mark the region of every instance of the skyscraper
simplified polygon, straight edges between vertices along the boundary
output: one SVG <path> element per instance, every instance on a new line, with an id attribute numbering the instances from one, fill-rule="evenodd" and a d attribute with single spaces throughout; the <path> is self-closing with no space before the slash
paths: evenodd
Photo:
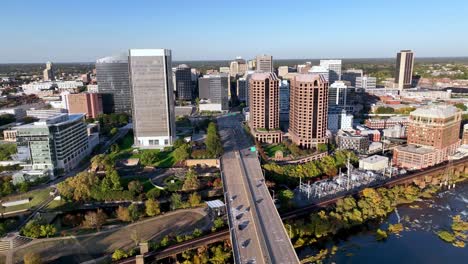
<path id="1" fill-rule="evenodd" d="M 342 63 L 342 61 L 340 60 L 320 60 L 320 66 L 324 67 L 324 68 L 328 69 L 329 73 L 328 82 L 330 85 L 334 82 L 341 79 Z"/>
<path id="2" fill-rule="evenodd" d="M 51 62 L 47 62 L 46 65 L 46 67 L 43 72 L 43 81 L 53 81 L 55 79 L 54 75 L 53 64 Z"/>
<path id="3" fill-rule="evenodd" d="M 355 87 L 349 87 L 342 81 L 337 81 L 328 86 L 328 108 L 329 110 L 333 109 L 334 111 L 338 110 L 340 112 L 344 109 L 348 111 L 353 111 L 353 107 L 355 99 Z"/>
<path id="4" fill-rule="evenodd" d="M 345 81 L 349 81 L 351 85 L 352 86 L 356 87 L 356 79 L 358 78 L 362 78 L 363 76 L 363 70 L 361 69 L 353 69 L 355 68 L 346 70 L 342 73 L 341 80 Z"/>
<path id="5" fill-rule="evenodd" d="M 134 143 L 137 147 L 146 148 L 156 148 L 161 149 L 172 144 L 175 137 L 175 114 L 173 92 L 173 85 L 171 75 L 171 51 L 167 49 L 129 49 L 129 61 L 130 81 L 133 110 L 132 108 L 134 136 L 135 138 Z"/>
<path id="6" fill-rule="evenodd" d="M 273 72 L 273 59 L 271 55 L 259 55 L 257 56 L 256 57 L 256 70 L 260 72 Z"/>
<path id="7" fill-rule="evenodd" d="M 185 64 L 181 64 L 176 68 L 175 73 L 175 87 L 177 95 L 177 99 L 182 100 L 192 100 L 193 95 L 192 92 L 192 77 L 191 68 Z"/>
<path id="8" fill-rule="evenodd" d="M 112 56 L 99 59 L 96 62 L 96 76 L 98 83 L 98 93 L 111 94 L 112 100 L 111 104 L 114 112 L 117 113 L 125 113 L 131 115 L 132 111 L 129 78 L 128 55 L 124 54 L 117 56 Z"/>
<path id="9" fill-rule="evenodd" d="M 326 143 L 327 118 L 328 96 L 328 83 L 322 74 L 298 74 L 292 78 L 290 85 L 290 101 L 289 132 L 292 142 L 301 147 L 308 149 L 315 147 L 320 143 Z"/>
<path id="10" fill-rule="evenodd" d="M 236 60 L 232 61 L 230 64 L 230 75 L 234 77 L 235 77 L 238 75 L 242 75 L 246 72 L 248 67 L 246 61 L 240 57 L 237 57 Z"/>
<path id="11" fill-rule="evenodd" d="M 212 74 L 203 76 L 199 78 L 199 98 L 203 100 L 203 104 L 200 104 L 200 111 L 206 110 L 207 111 L 225 111 L 229 110 L 229 96 L 230 82 L 229 75 L 224 73 L 218 74 Z"/>
<path id="12" fill-rule="evenodd" d="M 267 72 L 260 73 L 256 73 L 252 74 L 249 80 L 249 102 L 250 116 L 249 125 L 253 135 L 259 142 L 278 143 L 282 141 L 282 133 L 279 127 L 279 80 L 275 73 Z"/>
<path id="13" fill-rule="evenodd" d="M 397 84 L 397 88 L 401 90 L 404 88 L 410 88 L 412 83 L 412 77 L 414 61 L 414 53 L 410 50 L 403 50 L 398 53 L 397 52 L 396 66 L 395 83 Z"/>
<path id="14" fill-rule="evenodd" d="M 280 84 L 279 89 L 279 107 L 280 115 L 286 117 L 283 119 L 287 120 L 288 119 L 290 104 L 289 100 L 290 98 L 290 86 L 288 81 L 287 80 L 283 80 L 278 84 Z"/>
<path id="15" fill-rule="evenodd" d="M 242 102 L 247 102 L 248 94 L 248 86 L 247 79 L 243 77 L 237 80 L 237 92 L 238 100 Z"/>

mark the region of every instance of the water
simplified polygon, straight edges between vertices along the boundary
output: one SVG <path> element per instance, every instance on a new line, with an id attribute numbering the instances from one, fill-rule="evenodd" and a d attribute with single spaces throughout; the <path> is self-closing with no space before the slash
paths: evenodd
<path id="1" fill-rule="evenodd" d="M 461 215 L 463 220 L 468 220 L 468 183 L 464 183 L 451 190 L 442 192 L 432 199 L 416 202 L 410 205 L 401 206 L 382 223 L 369 229 L 363 230 L 334 242 L 326 243 L 329 249 L 333 244 L 339 247 L 336 254 L 324 260 L 324 263 L 409 263 L 468 263 L 468 245 L 464 248 L 458 248 L 439 239 L 436 232 L 442 229 L 451 230 L 452 216 Z M 388 239 L 382 242 L 375 239 L 375 231 L 377 227 L 386 230 L 389 223 L 394 224 L 400 221 L 406 229 L 398 235 L 390 234 Z M 306 248 L 298 252 L 300 259 L 317 252 L 315 248 Z"/>

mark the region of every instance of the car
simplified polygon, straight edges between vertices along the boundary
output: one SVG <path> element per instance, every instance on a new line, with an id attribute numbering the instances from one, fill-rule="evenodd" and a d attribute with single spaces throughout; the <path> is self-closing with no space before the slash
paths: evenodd
<path id="1" fill-rule="evenodd" d="M 258 200 L 255 202 L 260 203 L 263 201 L 263 198 L 258 198 L 260 199 L 256 199 Z"/>
<path id="2" fill-rule="evenodd" d="M 246 248 L 250 243 L 251 239 L 246 239 L 246 240 L 242 242 L 241 246 L 242 248 Z"/>
<path id="3" fill-rule="evenodd" d="M 243 217 L 243 213 L 239 213 L 236 217 L 237 220 L 239 220 Z"/>
<path id="4" fill-rule="evenodd" d="M 245 221 L 238 225 L 239 230 L 241 231 L 243 230 L 248 226 L 249 222 L 247 219 L 246 221 Z"/>

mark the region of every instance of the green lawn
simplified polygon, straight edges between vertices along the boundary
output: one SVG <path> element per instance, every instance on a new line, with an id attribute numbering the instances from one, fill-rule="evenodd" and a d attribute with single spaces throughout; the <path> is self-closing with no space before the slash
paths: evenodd
<path id="1" fill-rule="evenodd" d="M 155 188 L 152 184 L 148 178 L 135 176 L 136 177 L 126 177 L 121 179 L 121 185 L 125 187 L 129 185 L 127 184 L 132 181 L 136 180 L 141 182 L 144 188 L 144 192 L 147 192 L 153 188 Z"/>
<path id="2" fill-rule="evenodd" d="M 44 188 L 46 189 L 41 189 L 35 190 L 22 194 L 14 196 L 8 197 L 3 201 L 11 201 L 24 199 L 29 198 L 31 199 L 29 203 L 15 206 L 7 207 L 4 208 L 4 212 L 9 212 L 26 209 L 32 208 L 37 206 L 47 199 L 49 196 L 49 192 L 52 190 L 49 188 Z"/>
<path id="3" fill-rule="evenodd" d="M 274 157 L 276 152 L 276 151 L 280 150 L 284 152 L 286 152 L 287 148 L 284 146 L 280 144 L 271 144 L 263 146 L 265 153 L 270 157 Z"/>

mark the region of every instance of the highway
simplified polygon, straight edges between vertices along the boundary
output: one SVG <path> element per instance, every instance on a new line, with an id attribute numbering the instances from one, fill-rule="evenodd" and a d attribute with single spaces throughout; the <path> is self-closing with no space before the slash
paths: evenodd
<path id="1" fill-rule="evenodd" d="M 256 153 L 250 152 L 251 140 L 242 127 L 239 117 L 229 115 L 218 118 L 218 125 L 225 152 L 221 161 L 228 210 L 231 230 L 231 238 L 233 242 L 234 258 L 237 263 L 300 263 L 292 245 L 273 201 L 265 184 L 261 167 Z"/>

